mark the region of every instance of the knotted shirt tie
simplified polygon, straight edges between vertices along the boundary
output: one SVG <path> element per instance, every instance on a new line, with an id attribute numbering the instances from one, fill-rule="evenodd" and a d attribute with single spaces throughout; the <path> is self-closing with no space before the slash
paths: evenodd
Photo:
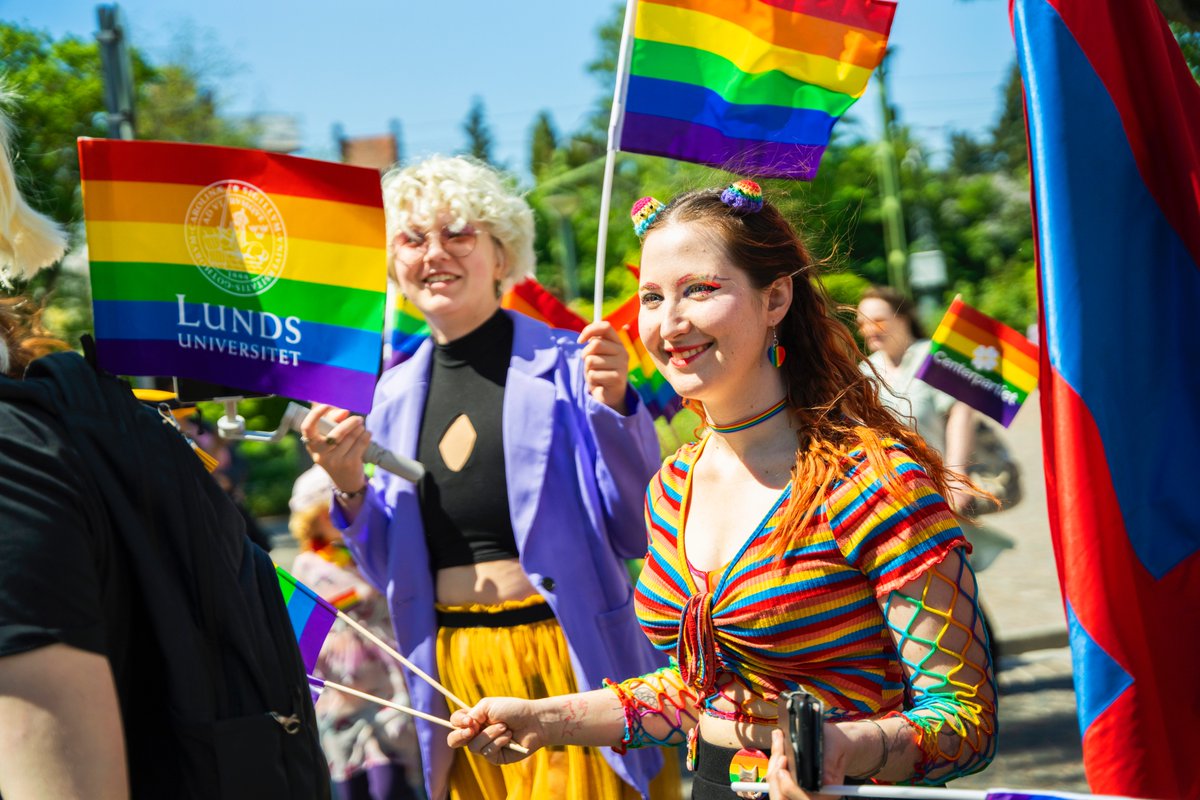
<path id="1" fill-rule="evenodd" d="M 710 592 L 701 592 L 691 596 L 684 607 L 679 625 L 678 648 L 678 658 L 681 677 L 686 684 L 696 689 L 701 697 L 706 697 L 715 691 L 717 662 L 715 632 L 712 617 L 712 596 Z"/>

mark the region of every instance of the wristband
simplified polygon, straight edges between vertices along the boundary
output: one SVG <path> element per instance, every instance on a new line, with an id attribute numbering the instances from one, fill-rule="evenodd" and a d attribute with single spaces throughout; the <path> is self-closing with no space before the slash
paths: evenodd
<path id="1" fill-rule="evenodd" d="M 358 497 L 364 495 L 368 485 L 365 479 L 363 485 L 357 490 L 350 492 L 344 491 L 334 486 L 334 495 L 340 502 L 345 503 Z"/>
<path id="2" fill-rule="evenodd" d="M 879 773 L 884 767 L 887 761 L 888 754 L 888 750 L 886 734 L 880 725 L 874 719 L 866 719 L 865 721 L 870 723 L 875 726 L 879 734 L 881 745 L 881 753 L 879 763 L 872 769 L 862 775 L 846 776 L 857 780 L 865 780 L 873 777 Z"/>

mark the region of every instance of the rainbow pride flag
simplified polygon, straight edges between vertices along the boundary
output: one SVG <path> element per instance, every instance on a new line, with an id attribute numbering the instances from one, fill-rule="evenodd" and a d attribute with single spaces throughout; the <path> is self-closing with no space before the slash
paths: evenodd
<path id="1" fill-rule="evenodd" d="M 550 327 L 579 332 L 587 325 L 586 321 L 570 309 L 533 278 L 528 278 L 507 291 L 501 300 L 501 307 L 516 311 L 543 322 Z M 404 296 L 397 293 L 388 328 L 387 338 L 389 349 L 386 363 L 389 368 L 409 359 L 430 335 L 429 327 L 419 309 Z"/>
<path id="2" fill-rule="evenodd" d="M 120 374 L 183 377 L 363 411 L 369 410 L 380 362 L 386 293 L 386 240 L 378 174 L 373 170 L 250 150 L 175 143 L 79 139 L 79 150 L 98 355 L 101 367 Z"/>
<path id="3" fill-rule="evenodd" d="M 894 0 L 637 0 L 630 60 L 617 136 L 619 150 L 701 163 L 748 175 L 812 180 L 837 119 L 861 96 L 872 73 L 883 58 L 896 7 Z"/>
<path id="4" fill-rule="evenodd" d="M 430 337 L 430 329 L 421 312 L 406 296 L 397 293 L 390 317 L 386 337 L 388 348 L 385 358 L 385 368 L 390 368 L 411 358 L 422 343 Z"/>
<path id="5" fill-rule="evenodd" d="M 669 420 L 682 407 L 680 399 L 655 367 L 639 338 L 637 326 L 638 298 L 634 295 L 605 317 L 617 330 L 629 354 L 629 381 L 653 416 L 663 416 Z M 506 292 L 501 302 L 502 307 L 520 312 L 555 328 L 577 332 L 586 327 L 587 321 L 571 310 L 533 278 L 529 278 Z M 406 361 L 430 335 L 428 326 L 419 310 L 404 295 L 398 295 L 393 307 L 388 338 L 390 351 L 387 361 L 389 367 Z"/>
<path id="6" fill-rule="evenodd" d="M 605 317 L 617 330 L 629 354 L 629 380 L 653 417 L 661 416 L 669 421 L 682 407 L 682 400 L 654 365 L 640 338 L 637 324 L 640 301 L 635 293 L 620 306 Z"/>
<path id="7" fill-rule="evenodd" d="M 336 609 L 311 589 L 298 581 L 281 567 L 276 566 L 280 587 L 306 670 L 309 674 L 314 671 L 322 647 L 337 617 Z"/>
<path id="8" fill-rule="evenodd" d="M 1007 426 L 1038 382 L 1038 347 L 1015 330 L 969 306 L 956 296 L 933 336 L 929 355 L 914 375 Z"/>
<path id="9" fill-rule="evenodd" d="M 356 588 L 352 587 L 328 598 L 328 602 L 336 609 L 340 611 L 346 611 L 358 605 L 362 600 Z"/>
<path id="10" fill-rule="evenodd" d="M 570 309 L 533 278 L 528 278 L 509 290 L 501 300 L 502 307 L 516 311 L 543 322 L 552 328 L 580 332 L 586 327 L 587 321 Z"/>

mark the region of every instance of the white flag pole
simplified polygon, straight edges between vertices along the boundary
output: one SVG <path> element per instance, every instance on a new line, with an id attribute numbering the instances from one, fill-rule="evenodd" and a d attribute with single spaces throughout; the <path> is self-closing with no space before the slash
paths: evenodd
<path id="1" fill-rule="evenodd" d="M 611 112 L 600 207 L 594 290 L 594 322 L 602 319 L 608 224 L 616 154 L 618 150 L 623 122 L 625 97 L 628 80 L 628 64 L 632 49 L 631 44 L 636 14 L 637 0 L 627 0 L 617 64 L 616 82 Z"/>
<path id="2" fill-rule="evenodd" d="M 986 800 L 988 792 L 980 790 L 959 790 L 936 787 L 919 787 L 830 785 L 821 787 L 821 793 L 836 794 L 843 797 L 882 798 L 898 798 L 904 800 Z M 767 782 L 733 782 L 730 787 L 733 792 L 768 792 Z"/>
<path id="3" fill-rule="evenodd" d="M 827 785 L 821 787 L 820 792 L 846 797 L 869 798 L 887 798 L 903 800 L 984 800 L 992 794 L 1054 798 L 1058 800 L 1135 800 L 1124 796 L 1099 795 L 1039 789 L 994 788 L 987 790 L 973 790 L 932 787 L 876 785 Z M 733 792 L 768 792 L 767 782 L 732 782 L 730 787 Z"/>

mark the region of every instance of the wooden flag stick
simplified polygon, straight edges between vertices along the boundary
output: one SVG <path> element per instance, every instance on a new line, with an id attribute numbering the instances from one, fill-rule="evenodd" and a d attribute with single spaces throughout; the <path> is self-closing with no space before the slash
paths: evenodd
<path id="1" fill-rule="evenodd" d="M 377 697 L 338 683 L 321 679 L 321 686 L 354 696 L 367 701 L 417 717 L 449 729 L 454 730 L 455 726 L 448 721 L 413 708 Z M 529 755 L 528 749 L 514 742 L 510 742 L 506 747 L 523 755 Z"/>
<path id="2" fill-rule="evenodd" d="M 337 610 L 337 617 L 366 638 L 419 677 L 462 709 L 471 709 L 470 705 L 457 696 L 418 667 L 373 633 L 342 611 Z"/>

